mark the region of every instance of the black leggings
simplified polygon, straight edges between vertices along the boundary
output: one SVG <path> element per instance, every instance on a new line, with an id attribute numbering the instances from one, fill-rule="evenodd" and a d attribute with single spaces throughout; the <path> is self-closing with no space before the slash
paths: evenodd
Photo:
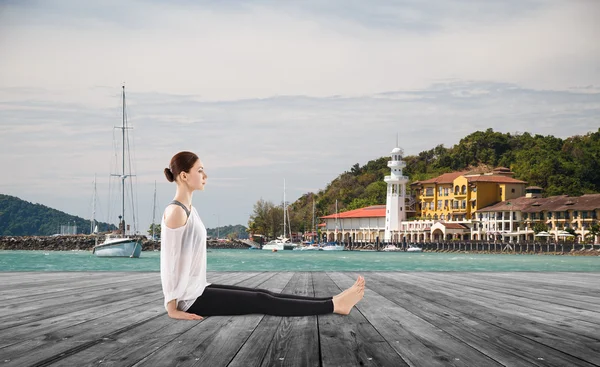
<path id="1" fill-rule="evenodd" d="M 207 286 L 202 294 L 187 311 L 202 316 L 218 316 L 231 315 L 262 314 L 278 316 L 303 316 L 327 314 L 334 312 L 332 297 L 320 298 L 301 296 L 289 294 L 281 294 L 262 289 L 249 288 L 227 285 L 212 284 Z"/>

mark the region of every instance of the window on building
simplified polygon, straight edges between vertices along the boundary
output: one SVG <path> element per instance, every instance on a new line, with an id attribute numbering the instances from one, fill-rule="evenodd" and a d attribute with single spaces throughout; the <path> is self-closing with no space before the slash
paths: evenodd
<path id="1" fill-rule="evenodd" d="M 460 186 L 456 185 L 454 190 L 454 194 L 457 195 L 459 194 L 459 187 Z"/>
<path id="2" fill-rule="evenodd" d="M 502 196 L 502 188 L 499 188 L 499 196 Z"/>
<path id="3" fill-rule="evenodd" d="M 461 190 L 461 194 L 466 194 L 466 185 L 462 185 Z"/>
<path id="4" fill-rule="evenodd" d="M 433 188 L 426 188 L 425 191 L 425 196 L 433 196 Z"/>
<path id="5" fill-rule="evenodd" d="M 438 206 L 437 210 L 441 210 L 442 208 L 442 200 L 438 200 Z"/>
<path id="6" fill-rule="evenodd" d="M 475 186 L 473 187 L 472 188 L 472 192 L 476 193 L 477 191 L 477 187 Z"/>
<path id="7" fill-rule="evenodd" d="M 444 187 L 444 196 L 448 196 L 449 194 L 450 188 L 446 187 L 445 189 Z"/>
<path id="8" fill-rule="evenodd" d="M 441 196 L 442 196 L 443 190 L 443 188 L 442 187 L 438 187 L 438 195 Z"/>
<path id="9" fill-rule="evenodd" d="M 570 215 L 568 211 L 566 211 L 564 212 L 565 216 L 565 219 L 570 219 Z"/>
<path id="10" fill-rule="evenodd" d="M 587 219 L 588 215 L 588 212 L 587 211 L 583 211 L 582 213 L 582 217 L 583 219 Z"/>
<path id="11" fill-rule="evenodd" d="M 528 219 L 528 213 L 523 213 L 523 215 L 522 215 L 524 220 Z"/>
<path id="12" fill-rule="evenodd" d="M 475 209 L 476 205 L 476 201 L 474 199 L 472 202 L 471 200 L 472 209 Z"/>
<path id="13" fill-rule="evenodd" d="M 511 190 L 511 193 L 515 193 L 515 189 L 513 187 Z"/>
<path id="14" fill-rule="evenodd" d="M 462 200 L 461 210 L 462 209 L 466 209 L 466 200 Z"/>
<path id="15" fill-rule="evenodd" d="M 548 212 L 547 215 L 547 217 L 548 219 L 552 219 L 552 212 Z"/>
<path id="16" fill-rule="evenodd" d="M 540 219 L 543 220 L 544 220 L 544 212 L 541 212 L 540 215 Z"/>
<path id="17" fill-rule="evenodd" d="M 516 220 L 516 212 L 512 212 L 512 217 L 513 221 Z"/>
<path id="18" fill-rule="evenodd" d="M 573 214 L 573 218 L 578 218 L 578 211 L 574 211 Z"/>
<path id="19" fill-rule="evenodd" d="M 444 202 L 444 206 L 447 210 L 448 206 L 448 200 L 445 200 Z"/>

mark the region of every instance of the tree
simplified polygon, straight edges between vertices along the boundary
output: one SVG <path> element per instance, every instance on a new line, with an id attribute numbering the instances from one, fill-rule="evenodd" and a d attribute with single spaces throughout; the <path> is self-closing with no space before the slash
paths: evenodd
<path id="1" fill-rule="evenodd" d="M 154 228 L 154 236 L 156 237 L 160 237 L 161 231 L 161 225 L 159 224 L 152 224 L 149 226 L 148 233 L 151 237 L 153 233 L 153 226 Z"/>
<path id="2" fill-rule="evenodd" d="M 591 225 L 589 230 L 587 234 L 586 233 L 586 237 L 590 237 L 592 242 L 593 243 L 600 234 L 600 225 L 599 225 L 595 223 Z"/>
<path id="3" fill-rule="evenodd" d="M 544 223 L 540 222 L 536 222 L 533 227 L 534 233 L 537 234 L 540 232 L 547 231 L 548 229 L 547 225 Z"/>

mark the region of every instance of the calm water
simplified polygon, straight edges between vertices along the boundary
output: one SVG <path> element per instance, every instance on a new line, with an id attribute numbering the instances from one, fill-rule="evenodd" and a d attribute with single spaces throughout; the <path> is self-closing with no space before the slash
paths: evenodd
<path id="1" fill-rule="evenodd" d="M 551 256 L 547 255 L 502 255 L 470 254 L 382 252 L 336 252 L 322 251 L 316 252 L 282 251 L 274 253 L 268 251 L 230 250 L 208 250 L 208 271 L 474 271 L 478 272 L 491 271 L 533 271 L 544 272 L 557 271 L 600 272 L 600 257 Z M 159 252 L 143 252 L 139 259 L 123 258 L 99 258 L 86 251 L 57 252 L 49 251 L 0 251 L 0 271 L 159 271 Z"/>

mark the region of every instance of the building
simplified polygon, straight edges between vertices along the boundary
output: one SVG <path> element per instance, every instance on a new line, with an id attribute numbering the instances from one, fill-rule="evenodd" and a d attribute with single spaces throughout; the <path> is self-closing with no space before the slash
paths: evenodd
<path id="1" fill-rule="evenodd" d="M 534 226 L 538 223 L 545 225 L 551 237 L 555 240 L 559 240 L 566 235 L 562 231 L 571 228 L 578 234 L 580 239 L 584 239 L 590 231 L 591 224 L 598 224 L 598 219 L 600 215 L 600 194 L 591 194 L 575 197 L 565 195 L 540 198 L 541 188 L 537 187 L 527 188 L 526 196 L 500 202 L 477 211 L 476 218 L 473 228 L 473 239 L 521 241 L 531 241 L 535 239 Z M 594 238 L 594 242 L 598 243 L 598 238 Z"/>
<path id="2" fill-rule="evenodd" d="M 383 241 L 385 232 L 386 206 L 382 205 L 372 206 L 331 215 L 320 217 L 325 222 L 320 227 L 322 235 L 327 242 L 344 242 L 348 243 L 350 240 L 354 243 L 374 243 L 378 240 Z"/>
<path id="3" fill-rule="evenodd" d="M 447 173 L 428 180 L 414 182 L 410 185 L 415 193 L 417 202 L 416 213 L 420 219 L 464 222 L 472 219 L 472 213 L 480 209 L 498 202 L 523 196 L 525 192 L 526 182 L 512 178 L 514 174 L 506 167 L 499 167 L 488 173 L 460 172 Z"/>
<path id="4" fill-rule="evenodd" d="M 404 176 L 402 171 L 406 165 L 402 158 L 402 151 L 398 146 L 391 151 L 391 159 L 386 166 L 391 167 L 391 174 L 383 179 L 387 183 L 386 204 L 386 213 L 384 239 L 385 242 L 398 242 L 398 235 L 401 222 L 407 220 L 406 207 L 406 185 L 409 181 L 408 177 Z"/>
<path id="5" fill-rule="evenodd" d="M 329 241 L 361 243 L 390 242 L 394 243 L 409 242 L 413 243 L 452 240 L 472 240 L 531 241 L 535 239 L 534 226 L 536 222 L 546 224 L 551 235 L 558 239 L 561 235 L 561 230 L 572 228 L 583 237 L 587 235 L 592 224 L 597 223 L 600 215 L 600 194 L 592 194 L 579 197 L 560 196 L 541 198 L 542 188 L 533 186 L 526 188 L 526 182 L 513 178 L 514 173 L 504 167 L 499 167 L 490 172 L 452 172 L 427 180 L 411 183 L 415 198 L 406 197 L 405 185 L 409 179 L 401 173 L 405 165 L 400 147 L 391 151 L 391 159 L 388 163 L 392 173 L 384 178 L 387 185 L 387 196 L 386 205 L 377 205 L 322 217 L 321 232 L 324 240 Z"/>

